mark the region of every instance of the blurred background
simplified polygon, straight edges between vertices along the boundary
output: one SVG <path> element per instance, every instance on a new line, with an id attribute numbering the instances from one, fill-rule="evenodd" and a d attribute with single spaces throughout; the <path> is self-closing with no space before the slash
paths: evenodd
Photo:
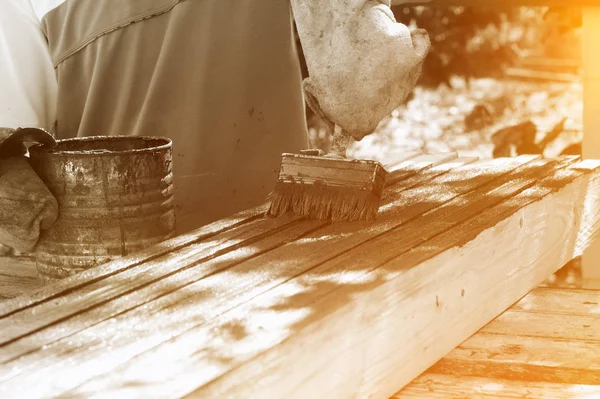
<path id="1" fill-rule="evenodd" d="M 407 102 L 381 123 L 376 132 L 353 147 L 354 155 L 385 160 L 394 151 L 419 149 L 426 152 L 457 151 L 463 155 L 475 155 L 483 157 L 515 155 L 521 153 L 543 153 L 549 157 L 565 152 L 577 154 L 580 150 L 582 114 L 581 59 L 581 9 L 534 7 L 508 8 L 462 7 L 393 7 L 397 20 L 411 27 L 419 27 L 427 30 L 432 41 L 432 49 L 425 62 L 422 75 L 416 88 Z M 317 116 L 307 109 L 307 116 L 312 143 L 316 147 L 327 149 L 331 136 Z M 298 40 L 304 76 L 308 75 Z"/>
<path id="2" fill-rule="evenodd" d="M 581 44 L 582 8 L 520 7 L 493 8 L 479 7 L 419 7 L 393 7 L 397 20 L 411 27 L 427 29 L 432 42 L 432 49 L 425 62 L 419 83 L 407 101 L 380 124 L 375 133 L 354 144 L 349 152 L 349 156 L 390 162 L 398 152 L 419 151 L 426 153 L 457 152 L 462 156 L 476 156 L 482 158 L 514 156 L 524 154 L 540 154 L 550 157 L 566 154 L 581 155 L 583 109 L 581 75 L 582 71 Z M 576 259 L 549 279 L 545 285 L 577 287 L 581 282 L 580 259 Z M 317 116 L 308 109 L 307 118 L 312 146 L 328 150 L 331 134 Z M 299 40 L 298 47 L 304 75 L 308 75 Z"/>

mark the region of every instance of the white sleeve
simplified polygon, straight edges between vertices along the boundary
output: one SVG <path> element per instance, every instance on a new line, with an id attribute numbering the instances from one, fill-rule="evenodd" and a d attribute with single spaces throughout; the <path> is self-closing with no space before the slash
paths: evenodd
<path id="1" fill-rule="evenodd" d="M 56 117 L 57 83 L 55 72 L 48 45 L 45 37 L 41 29 L 41 24 L 29 0 L 0 0 L 0 127 L 14 128 L 21 127 L 37 127 L 52 131 L 54 126 Z"/>

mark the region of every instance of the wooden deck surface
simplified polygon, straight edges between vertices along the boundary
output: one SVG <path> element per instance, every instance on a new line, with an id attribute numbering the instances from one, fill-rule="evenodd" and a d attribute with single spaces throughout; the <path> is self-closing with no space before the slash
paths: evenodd
<path id="1" fill-rule="evenodd" d="M 598 232 L 600 213 L 600 163 L 569 158 L 546 160 L 531 156 L 480 161 L 443 154 L 414 156 L 394 166 L 377 221 L 366 223 L 330 223 L 294 217 L 263 218 L 265 207 L 249 210 L 129 256 L 0 304 L 0 398 L 68 397 L 72 398 L 105 397 L 284 397 L 288 398 L 347 397 L 388 398 L 501 313 L 572 258 L 580 254 Z"/>
<path id="2" fill-rule="evenodd" d="M 472 398 L 569 399 L 587 399 L 600 398 L 600 291 L 540 288 L 533 291 L 511 308 L 464 342 L 405 388 L 393 396 L 394 399 L 417 398 Z"/>

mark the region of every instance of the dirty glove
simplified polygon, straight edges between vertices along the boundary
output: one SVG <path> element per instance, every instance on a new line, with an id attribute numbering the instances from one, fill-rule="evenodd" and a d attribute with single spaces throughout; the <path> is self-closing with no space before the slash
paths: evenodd
<path id="1" fill-rule="evenodd" d="M 307 103 L 332 129 L 335 123 L 357 140 L 373 132 L 380 121 L 405 101 L 414 87 L 421 72 L 422 64 L 430 48 L 429 37 L 424 30 L 410 31 L 405 25 L 397 23 L 390 8 L 390 0 L 291 0 L 294 16 L 305 55 L 310 76 L 305 80 L 303 85 Z"/>
<path id="2" fill-rule="evenodd" d="M 36 129 L 12 129 L 0 128 L 0 243 L 22 252 L 31 252 L 37 243 L 41 231 L 50 227 L 56 220 L 58 216 L 58 206 L 57 201 L 29 164 L 29 160 L 25 155 L 24 141 L 30 141 L 46 143 L 54 141 L 46 132 Z"/>

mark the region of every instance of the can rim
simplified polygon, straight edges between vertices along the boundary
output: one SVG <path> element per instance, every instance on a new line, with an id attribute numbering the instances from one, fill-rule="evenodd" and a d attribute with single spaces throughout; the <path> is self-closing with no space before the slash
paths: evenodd
<path id="1" fill-rule="evenodd" d="M 35 144 L 29 148 L 29 152 L 36 155 L 69 156 L 109 156 L 129 154 L 136 154 L 160 151 L 168 149 L 172 147 L 172 141 L 170 138 L 161 136 L 132 136 L 116 135 L 114 136 L 95 136 L 79 137 L 56 140 L 56 145 L 50 148 L 44 146 L 40 144 Z M 134 149 L 112 150 L 89 149 L 75 150 L 60 150 L 61 143 L 80 142 L 107 141 L 122 141 L 124 140 L 155 141 L 159 142 L 163 141 L 164 143 L 149 147 Z"/>

